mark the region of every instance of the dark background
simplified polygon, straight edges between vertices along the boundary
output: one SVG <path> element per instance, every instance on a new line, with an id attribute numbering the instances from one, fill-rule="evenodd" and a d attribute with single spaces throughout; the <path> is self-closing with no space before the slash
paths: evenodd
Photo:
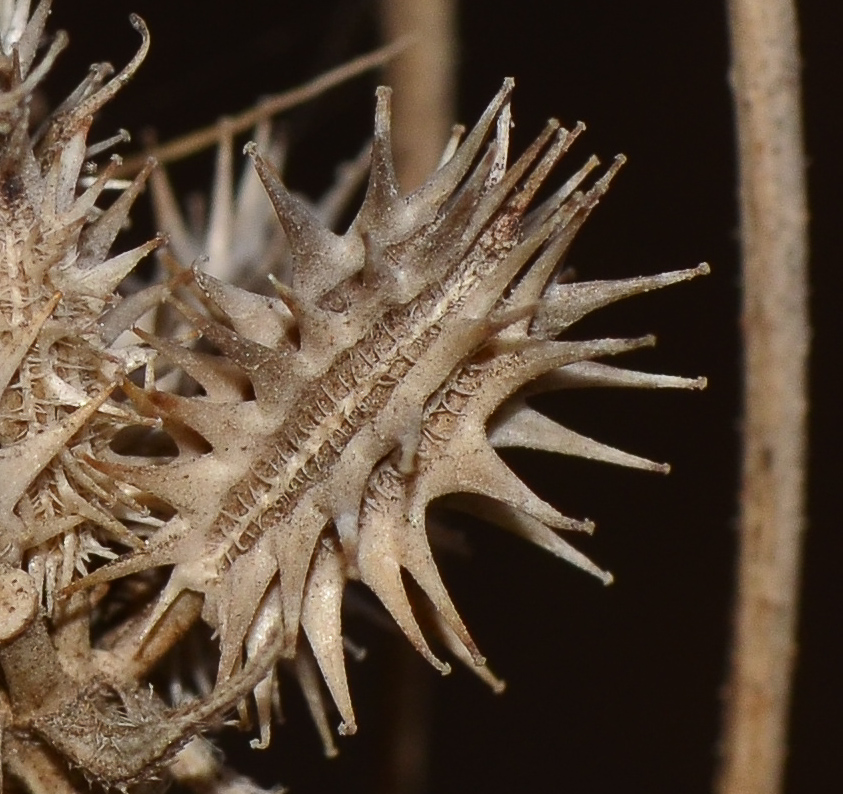
<path id="1" fill-rule="evenodd" d="M 594 151 L 607 163 L 620 150 L 630 159 L 575 245 L 569 260 L 584 279 L 637 275 L 711 262 L 712 276 L 615 306 L 581 324 L 576 334 L 659 335 L 659 346 L 623 362 L 654 371 L 710 377 L 704 393 L 567 394 L 544 402 L 544 408 L 573 428 L 675 467 L 669 478 L 579 461 L 524 454 L 509 459 L 537 490 L 570 516 L 594 518 L 599 531 L 577 545 L 617 578 L 610 588 L 535 549 L 480 524 L 463 528 L 468 554 L 440 555 L 446 582 L 478 644 L 510 686 L 496 698 L 461 667 L 445 680 L 402 651 L 402 639 L 366 622 L 348 620 L 348 633 L 370 650 L 364 663 L 348 662 L 360 732 L 340 741 L 341 757 L 326 762 L 293 683 L 285 687 L 286 723 L 254 769 L 263 783 L 283 782 L 299 793 L 399 792 L 390 779 L 391 744 L 403 730 L 391 712 L 402 689 L 410 686 L 424 706 L 415 719 L 429 738 L 426 791 L 441 794 L 528 792 L 691 794 L 712 790 L 727 653 L 733 577 L 740 418 L 739 282 L 734 158 L 725 9 L 711 0 L 464 2 L 460 14 L 459 119 L 472 124 L 506 75 L 515 76 L 515 148 L 521 150 L 552 114 L 568 125 L 582 118 L 589 126 L 561 170 L 569 173 Z M 104 113 L 97 128 L 102 138 L 121 125 L 136 135 L 152 126 L 162 140 L 248 106 L 260 95 L 284 90 L 377 44 L 377 4 L 372 0 L 225 2 L 129 0 L 56 0 L 52 26 L 69 30 L 72 42 L 46 88 L 58 97 L 78 82 L 93 59 L 123 65 L 139 41 L 125 18 L 130 10 L 145 16 L 153 35 L 152 52 L 137 78 Z M 841 10 L 839 4 L 814 0 L 801 4 L 807 137 L 812 205 L 813 381 L 810 518 L 787 792 L 838 792 L 843 771 L 839 575 L 840 424 L 837 379 L 841 253 L 838 233 L 841 179 L 839 91 Z M 292 149 L 288 183 L 318 196 L 340 160 L 356 153 L 370 132 L 375 75 L 358 79 L 285 117 Z M 211 158 L 199 157 L 176 169 L 178 183 L 203 191 L 209 183 Z M 232 753 L 247 765 L 246 740 L 240 739 Z"/>

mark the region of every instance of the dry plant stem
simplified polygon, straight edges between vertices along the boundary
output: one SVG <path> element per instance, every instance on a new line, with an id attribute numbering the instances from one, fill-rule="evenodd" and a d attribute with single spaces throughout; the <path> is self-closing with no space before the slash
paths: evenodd
<path id="1" fill-rule="evenodd" d="M 372 52 L 354 59 L 294 89 L 267 97 L 245 111 L 227 119 L 224 129 L 218 122 L 161 145 L 149 148 L 142 153 L 127 159 L 115 174 L 118 178 L 138 173 L 151 155 L 160 163 L 173 162 L 216 145 L 221 141 L 223 132 L 227 135 L 236 135 L 250 131 L 259 123 L 291 108 L 309 101 L 334 87 L 359 75 L 388 63 L 408 47 L 409 38 L 393 40 L 388 44 Z"/>
<path id="2" fill-rule="evenodd" d="M 382 37 L 387 41 L 412 36 L 413 45 L 387 66 L 387 83 L 393 87 L 393 143 L 398 181 L 404 191 L 410 191 L 422 184 L 438 163 L 454 122 L 455 112 L 456 58 L 456 0 L 381 0 Z M 392 651 L 397 669 L 393 679 L 392 707 L 395 729 L 391 734 L 381 786 L 383 791 L 405 794 L 415 794 L 425 789 L 431 713 L 430 678 L 417 662 L 409 646 L 402 645 Z"/>
<path id="3" fill-rule="evenodd" d="M 404 643 L 396 643 L 391 652 L 388 707 L 384 711 L 384 717 L 392 727 L 385 740 L 386 750 L 377 790 L 383 794 L 421 794 L 428 790 L 429 765 L 434 693 L 432 689 L 432 679 L 429 673 L 414 656 L 412 648 Z"/>
<path id="4" fill-rule="evenodd" d="M 66 765 L 45 748 L 37 744 L 24 740 L 13 740 L 8 754 L 10 771 L 22 780 L 26 780 L 29 794 L 78 794 L 79 789 L 68 779 Z"/>
<path id="5" fill-rule="evenodd" d="M 793 0 L 730 0 L 729 7 L 733 54 L 733 77 L 740 159 L 740 196 L 744 266 L 745 402 L 745 436 L 738 592 L 719 793 L 724 794 L 773 794 L 781 790 L 786 753 L 786 733 L 798 598 L 799 561 L 804 522 L 806 367 L 809 334 L 806 299 L 807 217 L 800 109 L 798 38 Z"/>
<path id="6" fill-rule="evenodd" d="M 456 3 L 452 0 L 381 0 L 381 15 L 384 39 L 389 41 L 409 35 L 413 37 L 413 43 L 402 56 L 390 62 L 387 71 L 387 81 L 395 90 L 393 105 L 393 144 L 400 181 L 404 190 L 410 191 L 422 184 L 437 164 L 454 122 L 456 43 Z"/>
<path id="7" fill-rule="evenodd" d="M 120 673 L 127 678 L 141 678 L 149 673 L 155 665 L 183 636 L 200 617 L 203 599 L 196 593 L 186 591 L 178 597 L 165 616 L 139 648 L 136 640 L 139 629 L 148 618 L 148 609 L 132 621 L 128 621 L 112 634 L 104 638 L 103 645 L 109 649 L 114 658 L 120 660 Z"/>

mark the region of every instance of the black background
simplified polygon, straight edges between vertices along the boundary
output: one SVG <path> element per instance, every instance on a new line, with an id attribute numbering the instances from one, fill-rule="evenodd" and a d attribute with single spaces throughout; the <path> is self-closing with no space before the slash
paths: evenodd
<path id="1" fill-rule="evenodd" d="M 536 454 L 509 457 L 536 490 L 571 516 L 595 518 L 599 531 L 577 545 L 617 577 L 612 588 L 487 526 L 464 527 L 468 555 L 443 555 L 443 575 L 475 639 L 509 687 L 496 698 L 462 668 L 445 680 L 401 652 L 402 639 L 369 624 L 349 619 L 348 633 L 370 650 L 365 663 L 348 662 L 360 732 L 340 741 L 340 758 L 326 762 L 293 684 L 284 688 L 288 721 L 262 756 L 250 762 L 245 740 L 234 740 L 234 755 L 266 784 L 284 781 L 295 792 L 394 792 L 389 776 L 392 741 L 401 729 L 391 714 L 403 664 L 428 711 L 427 791 L 445 794 L 524 792 L 690 794 L 711 791 L 727 652 L 734 559 L 740 418 L 739 282 L 734 160 L 725 11 L 722 3 L 700 0 L 464 2 L 460 12 L 459 118 L 472 124 L 506 75 L 515 76 L 515 148 L 522 149 L 551 114 L 567 125 L 584 119 L 589 129 L 568 157 L 568 174 L 594 151 L 606 162 L 622 150 L 630 160 L 576 243 L 569 260 L 584 279 L 637 275 L 711 262 L 712 276 L 616 306 L 584 322 L 576 334 L 659 335 L 659 346 L 624 362 L 647 370 L 710 377 L 707 392 L 578 394 L 546 400 L 543 407 L 572 427 L 630 451 L 674 464 L 669 478 Z M 373 46 L 378 40 L 374 0 L 215 3 L 136 0 L 56 0 L 51 27 L 68 29 L 72 41 L 46 88 L 57 97 L 74 86 L 94 59 L 124 64 L 139 41 L 126 20 L 129 10 L 142 14 L 152 30 L 153 50 L 137 78 L 103 114 L 97 128 L 102 138 L 122 126 L 136 134 L 153 127 L 162 140 L 248 106 L 258 97 L 294 85 Z M 813 383 L 810 517 L 787 792 L 838 792 L 841 772 L 839 577 L 840 525 L 835 488 L 840 488 L 837 347 L 841 253 L 838 231 L 841 181 L 839 86 L 841 12 L 838 4 L 814 0 L 801 4 L 807 138 L 812 206 Z M 370 132 L 375 77 L 369 75 L 285 116 L 292 150 L 287 182 L 316 196 L 330 181 L 335 164 L 357 152 Z M 209 183 L 211 159 L 198 157 L 174 171 L 178 183 L 203 191 Z"/>

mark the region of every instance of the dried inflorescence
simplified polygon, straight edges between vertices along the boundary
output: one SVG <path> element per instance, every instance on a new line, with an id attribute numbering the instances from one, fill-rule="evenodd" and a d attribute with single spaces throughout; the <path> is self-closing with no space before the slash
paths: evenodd
<path id="1" fill-rule="evenodd" d="M 175 258 L 210 254 L 206 264 L 167 259 L 169 277 L 121 301 L 115 287 L 162 238 L 113 257 L 108 252 L 153 164 L 126 187 L 111 179 L 117 162 L 99 168 L 91 161 L 102 149 L 85 143 L 93 114 L 126 82 L 142 59 L 149 41 L 142 21 L 132 18 L 145 41 L 137 57 L 112 81 L 102 65 L 34 132 L 26 112 L 32 91 L 65 41 L 60 35 L 38 62 L 36 55 L 50 4 L 44 0 L 28 20 L 29 2 L 0 0 L 3 55 L 0 64 L 0 218 L 3 228 L 0 474 L 3 478 L 0 660 L 4 672 L 2 763 L 26 789 L 72 791 L 79 776 L 118 788 L 162 774 L 193 781 L 198 767 L 206 789 L 231 783 L 198 736 L 237 706 L 244 724 L 255 714 L 261 748 L 269 743 L 279 664 L 292 669 L 304 689 L 329 753 L 333 748 L 317 668 L 341 717 L 340 733 L 357 730 L 345 672 L 341 605 L 348 582 L 360 581 L 376 595 L 417 650 L 442 673 L 450 669 L 428 643 L 434 638 L 496 685 L 441 581 L 428 537 L 425 515 L 433 502 L 492 521 L 607 581 L 611 580 L 557 533 L 591 531 L 591 523 L 568 518 L 530 491 L 496 454 L 501 448 L 522 446 L 657 471 L 667 468 L 580 436 L 532 409 L 526 398 L 538 392 L 585 387 L 700 388 L 702 381 L 622 370 L 596 360 L 652 344 L 653 339 L 559 340 L 585 314 L 623 298 L 691 278 L 707 267 L 620 281 L 571 283 L 560 264 L 576 232 L 604 193 L 622 159 L 586 189 L 594 157 L 546 200 L 534 205 L 535 194 L 583 128 L 567 131 L 552 121 L 516 163 L 508 163 L 511 81 L 507 81 L 464 141 L 452 140 L 437 171 L 417 191 L 404 196 L 393 172 L 388 89 L 379 89 L 368 184 L 361 207 L 344 235 L 329 230 L 332 200 L 319 212 L 286 190 L 267 127 L 246 150 L 255 168 L 233 196 L 231 137 L 223 131 L 213 209 L 204 241 L 190 238 L 163 174 L 153 177 L 160 226 L 172 235 Z M 211 683 L 192 692 L 174 661 L 201 620 L 220 638 Z M 268 271 L 274 291 L 266 296 L 244 288 L 244 268 Z M 164 656 L 170 691 L 146 688 Z M 104 212 L 95 203 L 107 186 L 123 191 Z M 404 573 L 415 581 L 426 603 L 406 592 Z M 90 555 L 111 561 L 89 571 Z"/>
<path id="2" fill-rule="evenodd" d="M 144 353 L 136 348 L 114 348 L 113 336 L 97 325 L 114 301 L 116 287 L 141 258 L 161 244 L 160 238 L 121 255 L 109 257 L 109 250 L 149 172 L 149 165 L 105 212 L 95 205 L 118 163 L 114 159 L 82 190 L 79 175 L 96 151 L 85 143 L 94 113 L 124 85 L 142 60 L 149 39 L 140 20 L 134 22 L 144 36 L 144 47 L 122 73 L 109 80 L 110 67 L 94 67 L 84 83 L 32 135 L 29 118 L 29 96 L 65 40 L 58 36 L 39 64 L 34 60 L 46 15 L 44 3 L 25 28 L 12 14 L 4 31 L 0 78 L 4 91 L 0 105 L 0 220 L 2 224 L 0 302 L 2 308 L 0 384 L 2 388 L 0 423 L 0 474 L 4 483 L 2 507 L 3 560 L 16 565 L 24 561 L 52 606 L 56 588 L 69 583 L 74 569 L 85 570 L 88 554 L 115 556 L 104 543 L 140 548 L 141 542 L 114 515 L 122 509 L 135 521 L 146 512 L 122 497 L 120 490 L 85 464 L 93 439 L 127 412 L 106 403 L 109 392 Z"/>

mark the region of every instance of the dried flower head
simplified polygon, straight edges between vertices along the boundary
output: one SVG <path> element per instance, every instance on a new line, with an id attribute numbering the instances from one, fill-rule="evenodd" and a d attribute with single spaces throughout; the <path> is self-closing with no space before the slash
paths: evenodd
<path id="1" fill-rule="evenodd" d="M 44 593 L 48 612 L 52 615 L 56 589 L 70 583 L 75 571 L 85 572 L 89 555 L 115 557 L 112 545 L 140 549 L 143 542 L 125 527 L 122 520 L 143 521 L 149 514 L 86 462 L 95 439 L 127 417 L 125 410 L 106 401 L 117 382 L 145 356 L 137 347 L 116 347 L 114 323 L 107 316 L 116 301 L 115 289 L 141 258 L 164 242 L 161 237 L 125 253 L 109 257 L 109 251 L 151 169 L 150 163 L 105 211 L 95 206 L 119 162 L 116 157 L 96 176 L 82 177 L 106 145 L 87 145 L 87 136 L 94 114 L 127 82 L 144 57 L 149 39 L 142 21 L 132 19 L 145 41 L 137 56 L 113 79 L 108 65 L 94 66 L 85 81 L 32 133 L 29 116 L 31 94 L 65 44 L 67 39 L 60 33 L 39 62 L 36 58 L 49 5 L 43 2 L 27 23 L 28 3 L 4 3 L 0 7 L 2 46 L 0 68 L 0 209 L 2 272 L 0 279 L 0 388 L 0 476 L 3 480 L 1 559 L 13 565 L 23 564 Z"/>
<path id="2" fill-rule="evenodd" d="M 496 685 L 440 578 L 426 527 L 431 503 L 483 517 L 609 582 L 610 578 L 558 534 L 592 530 L 591 523 L 566 517 L 531 491 L 498 456 L 498 449 L 522 446 L 661 472 L 667 468 L 578 435 L 533 409 L 526 398 L 539 392 L 589 387 L 700 388 L 704 381 L 626 371 L 597 360 L 653 344 L 653 338 L 565 341 L 564 332 L 586 314 L 617 300 L 694 277 L 708 267 L 619 281 L 571 283 L 561 262 L 575 234 L 602 196 L 623 158 L 586 188 L 594 157 L 541 203 L 535 195 L 581 131 L 551 122 L 519 159 L 508 162 L 512 80 L 508 80 L 463 142 L 454 137 L 427 183 L 406 196 L 396 181 L 390 137 L 390 90 L 379 88 L 366 196 L 345 234 L 330 230 L 334 197 L 319 212 L 285 188 L 267 127 L 246 149 L 254 168 L 234 197 L 231 136 L 223 134 L 213 206 L 204 240 L 190 235 L 163 174 L 153 177 L 158 219 L 184 261 L 208 252 L 208 265 L 170 262 L 170 278 L 120 301 L 114 289 L 161 237 L 122 255 L 108 252 L 153 164 L 126 186 L 113 181 L 116 160 L 101 169 L 92 163 L 103 147 L 85 143 L 92 116 L 133 74 L 149 45 L 144 23 L 133 17 L 144 45 L 127 67 L 109 82 L 106 67 L 94 67 L 82 85 L 33 133 L 26 114 L 31 93 L 65 42 L 60 35 L 36 64 L 49 2 L 44 0 L 28 20 L 29 2 L 1 0 L 0 213 L 3 228 L 0 474 L 4 479 L 0 581 L 0 658 L 6 685 L 2 703 L 3 759 L 14 776 L 31 791 L 49 773 L 69 791 L 77 768 L 88 780 L 122 788 L 160 773 L 186 777 L 192 762 L 223 781 L 218 759 L 196 737 L 234 708 L 257 717 L 260 748 L 269 743 L 279 664 L 298 675 L 329 752 L 334 751 L 317 668 L 341 717 L 340 733 L 357 730 L 345 671 L 341 607 L 347 583 L 359 580 L 375 594 L 416 649 L 442 673 L 450 669 L 429 641 L 433 638 Z M 210 682 L 193 686 L 172 670 L 170 692 L 146 688 L 152 672 L 190 647 L 190 627 L 201 620 L 220 638 Z M 269 271 L 274 294 L 250 292 L 239 271 L 248 266 Z M 95 204 L 107 186 L 121 191 L 106 211 Z M 92 553 L 109 561 L 92 571 L 86 562 Z M 405 574 L 416 582 L 416 597 L 407 591 Z"/>

